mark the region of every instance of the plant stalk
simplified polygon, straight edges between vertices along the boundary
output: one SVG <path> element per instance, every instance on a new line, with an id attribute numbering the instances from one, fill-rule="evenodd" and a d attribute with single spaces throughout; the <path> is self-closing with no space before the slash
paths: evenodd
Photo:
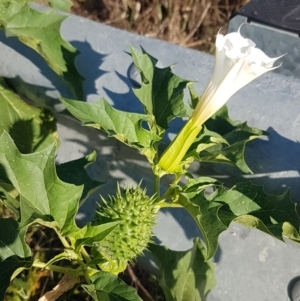
<path id="1" fill-rule="evenodd" d="M 55 231 L 62 243 L 64 247 L 64 248 L 69 249 L 71 248 L 70 244 L 68 242 L 65 237 L 63 237 L 59 231 L 55 228 L 54 229 Z"/>
<path id="2" fill-rule="evenodd" d="M 47 263 L 39 262 L 34 262 L 33 265 L 33 267 L 49 270 L 61 273 L 73 275 L 73 276 L 84 275 L 84 272 L 82 271 L 78 271 L 78 269 L 66 268 L 60 266 L 54 265 L 47 265 Z"/>
<path id="3" fill-rule="evenodd" d="M 157 198 L 160 198 L 160 178 L 159 176 L 154 174 L 154 193 L 155 193 Z"/>
<path id="4" fill-rule="evenodd" d="M 177 203 L 165 202 L 160 203 L 156 204 L 161 208 L 183 208 L 183 206 L 181 204 Z"/>

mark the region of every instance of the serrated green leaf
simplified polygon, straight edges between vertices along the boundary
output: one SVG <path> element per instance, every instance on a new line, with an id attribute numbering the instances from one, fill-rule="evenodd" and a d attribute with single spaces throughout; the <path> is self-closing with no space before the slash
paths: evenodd
<path id="1" fill-rule="evenodd" d="M 20 233 L 19 228 L 19 223 L 12 218 L 0 218 L 0 300 L 4 299 L 5 292 L 10 282 L 11 277 L 16 270 L 22 268 L 30 268 L 32 263 L 31 256 L 31 251 L 25 241 L 25 233 Z"/>
<path id="2" fill-rule="evenodd" d="M 221 233 L 226 230 L 228 226 L 224 221 L 219 218 L 219 211 L 222 206 L 220 203 L 207 200 L 203 191 L 195 195 L 193 193 L 192 196 L 187 193 L 181 193 L 179 199 L 180 204 L 186 209 L 193 218 L 198 226 L 204 238 L 206 247 L 206 259 L 210 259 L 214 255 L 217 250 L 218 246 L 218 238 Z"/>
<path id="3" fill-rule="evenodd" d="M 151 122 L 153 118 L 148 115 L 126 112 L 115 109 L 103 98 L 96 103 L 89 103 L 61 98 L 62 102 L 70 113 L 81 121 L 84 125 L 104 130 L 109 136 L 112 136 L 124 143 L 132 147 L 137 149 L 147 157 L 150 162 L 152 162 L 155 155 L 155 152 L 152 145 L 155 141 L 159 141 L 161 139 L 154 131 L 148 130 L 142 127 L 142 121 Z"/>
<path id="4" fill-rule="evenodd" d="M 133 89 L 135 94 L 143 105 L 147 115 L 153 115 L 158 126 L 164 129 L 168 129 L 168 123 L 175 117 L 183 117 L 187 116 L 187 109 L 184 104 L 183 97 L 184 99 L 184 90 L 190 82 L 179 77 L 172 73 L 171 67 L 159 68 L 156 65 L 158 61 L 142 49 L 142 53 L 132 47 L 130 49 L 132 58 L 135 65 L 141 74 L 142 84 L 141 89 Z"/>
<path id="5" fill-rule="evenodd" d="M 135 289 L 129 286 L 116 276 L 110 273 L 100 271 L 91 277 L 92 284 L 88 285 L 82 285 L 86 292 L 92 296 L 94 300 L 99 301 L 143 301 L 138 295 Z"/>
<path id="6" fill-rule="evenodd" d="M 7 36 L 15 36 L 23 43 L 34 50 L 42 56 L 50 67 L 60 76 L 62 77 L 69 88 L 76 97 L 82 98 L 82 86 L 83 78 L 78 72 L 75 66 L 75 59 L 79 52 L 69 43 L 60 36 L 60 29 L 62 22 L 67 18 L 60 14 L 56 14 L 52 11 L 48 11 L 40 12 L 30 7 L 28 1 L 16 0 L 0 0 L 0 28 L 5 30 Z"/>
<path id="7" fill-rule="evenodd" d="M 297 204 L 292 202 L 288 190 L 280 196 L 269 195 L 264 191 L 263 186 L 254 185 L 250 181 L 239 183 L 229 190 L 223 192 L 215 197 L 214 201 L 226 204 L 231 212 L 236 216 L 235 221 L 247 226 L 257 228 L 282 240 L 282 235 L 290 235 L 290 238 L 296 237 L 294 230 L 299 231 L 300 227 L 300 219 L 296 209 Z M 293 231 L 290 227 L 294 227 Z M 250 219 L 249 215 L 251 215 L 251 221 Z M 285 232 L 283 227 L 287 230 Z"/>
<path id="8" fill-rule="evenodd" d="M 252 173 L 245 161 L 244 156 L 245 144 L 250 141 L 263 136 L 267 135 L 267 132 L 254 128 L 248 127 L 246 123 L 239 122 L 231 120 L 228 115 L 228 111 L 226 106 L 224 106 L 211 118 L 206 122 L 199 136 L 195 141 L 185 156 L 184 160 L 190 162 L 196 160 L 202 162 L 226 163 L 237 167 L 245 173 Z"/>
<path id="9" fill-rule="evenodd" d="M 255 228 L 282 240 L 283 236 L 300 243 L 300 236 L 299 232 L 300 226 L 300 219 L 297 213 L 296 204 L 291 201 L 287 190 L 283 195 L 277 196 L 269 195 L 265 193 L 262 186 L 253 185 L 250 181 L 237 184 L 229 190 L 224 190 L 221 186 L 207 197 L 205 196 L 205 192 L 196 193 L 183 187 L 181 191 L 178 190 L 180 203 L 190 214 L 193 217 L 204 237 L 207 251 L 207 259 L 211 258 L 216 252 L 218 245 L 218 238 L 221 233 L 229 227 L 230 223 L 234 221 L 248 227 Z"/>
<path id="10" fill-rule="evenodd" d="M 92 180 L 88 174 L 86 169 L 88 166 L 96 161 L 96 153 L 95 151 L 90 154 L 82 158 L 61 164 L 56 167 L 56 171 L 59 178 L 63 181 L 77 186 L 84 185 L 83 192 L 81 198 L 81 203 L 95 191 L 95 190 L 105 183 L 100 182 Z"/>
<path id="11" fill-rule="evenodd" d="M 3 79 L 0 78 L 0 136 L 5 130 L 9 133 L 21 153 L 26 154 L 42 150 L 54 142 L 58 145 L 59 141 L 56 129 L 56 121 L 52 114 L 47 110 L 31 106 L 23 101 L 12 91 L 8 89 Z"/>
<path id="12" fill-rule="evenodd" d="M 78 231 L 71 234 L 69 236 L 74 246 L 76 251 L 78 251 L 79 250 L 81 246 L 85 245 L 86 246 L 90 246 L 90 247 L 95 245 L 102 241 L 114 228 L 119 225 L 119 222 L 112 222 L 110 223 L 106 223 L 101 225 L 97 225 L 89 224 L 84 227 Z"/>
<path id="13" fill-rule="evenodd" d="M 158 266 L 162 276 L 159 282 L 164 292 L 167 301 L 203 301 L 211 290 L 215 286 L 216 282 L 214 274 L 215 265 L 214 263 L 205 261 L 205 249 L 198 238 L 194 240 L 194 245 L 191 250 L 178 252 L 170 250 L 163 246 L 151 245 L 149 250 L 154 257 L 154 261 Z"/>
<path id="14" fill-rule="evenodd" d="M 20 227 L 24 227 L 32 223 L 38 219 L 42 220 L 45 224 L 49 223 L 52 228 L 54 223 L 63 236 L 77 230 L 74 219 L 78 209 L 78 203 L 83 190 L 83 186 L 77 186 L 65 183 L 58 178 L 56 174 L 55 163 L 55 151 L 56 149 L 54 144 L 39 152 L 24 155 L 20 153 L 7 132 L 4 132 L 0 137 L 0 166 L 2 171 L 0 174 L 5 174 L 5 178 L 0 182 L 0 186 L 4 189 L 2 182 L 6 183 L 8 178 L 9 184 L 13 185 L 18 193 L 16 200 L 20 202 L 20 209 L 21 223 Z"/>

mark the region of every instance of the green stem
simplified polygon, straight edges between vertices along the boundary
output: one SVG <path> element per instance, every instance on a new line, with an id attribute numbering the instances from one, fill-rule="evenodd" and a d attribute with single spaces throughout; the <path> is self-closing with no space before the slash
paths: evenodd
<path id="1" fill-rule="evenodd" d="M 81 268 L 82 268 L 83 274 L 87 283 L 87 284 L 91 284 L 91 283 L 87 267 L 86 266 L 81 260 L 77 259 L 77 261 Z M 82 246 L 81 252 L 84 257 L 83 253 L 85 252 L 82 252 L 82 250 L 83 248 L 86 253 L 88 257 L 89 257 L 85 249 Z M 90 258 L 89 259 L 90 261 Z"/>
<path id="2" fill-rule="evenodd" d="M 87 283 L 87 284 L 91 284 L 93 282 L 91 282 L 89 274 L 87 269 L 85 269 L 84 272 L 84 276 Z"/>
<path id="3" fill-rule="evenodd" d="M 157 198 L 160 198 L 160 177 L 158 175 L 154 174 L 154 193 L 155 193 Z"/>
<path id="4" fill-rule="evenodd" d="M 54 229 L 57 234 L 63 245 L 66 249 L 70 249 L 71 247 L 69 243 L 68 242 L 65 237 L 63 237 L 59 231 L 55 228 Z"/>
<path id="5" fill-rule="evenodd" d="M 81 269 L 80 271 L 77 269 L 65 268 L 60 266 L 54 265 L 47 265 L 47 263 L 39 262 L 34 262 L 33 265 L 33 267 L 49 270 L 61 273 L 69 274 L 74 276 L 83 275 L 84 275 L 84 273 Z"/>
<path id="6" fill-rule="evenodd" d="M 81 207 L 85 202 L 87 199 L 88 198 L 86 198 L 82 199 L 79 203 L 79 208 L 81 208 Z"/>
<path id="7" fill-rule="evenodd" d="M 153 173 L 154 177 L 154 194 L 156 194 L 156 197 L 159 198 L 160 198 L 160 176 L 155 173 Z M 154 149 L 155 147 L 155 153 L 154 162 L 155 168 L 157 165 L 159 160 L 158 155 L 158 145 L 155 144 Z"/>
<path id="8" fill-rule="evenodd" d="M 157 204 L 160 208 L 182 208 L 183 206 L 181 204 L 177 203 L 166 202 L 162 202 Z"/>
<path id="9" fill-rule="evenodd" d="M 91 259 L 88 253 L 84 247 L 85 246 L 82 246 L 80 252 L 81 250 L 81 254 L 86 261 L 87 263 L 91 261 Z"/>

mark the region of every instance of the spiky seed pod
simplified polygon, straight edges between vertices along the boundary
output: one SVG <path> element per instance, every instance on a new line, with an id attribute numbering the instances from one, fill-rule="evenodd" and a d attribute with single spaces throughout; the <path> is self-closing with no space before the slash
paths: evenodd
<path id="1" fill-rule="evenodd" d="M 125 188 L 122 192 L 118 184 L 116 195 L 109 197 L 109 203 L 102 199 L 103 203 L 96 215 L 95 222 L 97 224 L 119 221 L 120 223 L 105 239 L 100 242 L 97 251 L 104 260 L 99 265 L 102 270 L 117 274 L 125 270 L 128 263 L 143 253 L 152 237 L 152 230 L 155 223 L 156 215 L 159 209 L 155 202 L 155 197 L 150 197 L 146 195 L 146 190 L 142 189 L 139 184 L 136 188 Z"/>

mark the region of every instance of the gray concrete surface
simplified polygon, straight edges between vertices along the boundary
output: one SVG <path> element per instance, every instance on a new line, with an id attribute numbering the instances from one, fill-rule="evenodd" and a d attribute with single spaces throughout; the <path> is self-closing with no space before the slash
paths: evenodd
<path id="1" fill-rule="evenodd" d="M 248 145 L 246 153 L 247 160 L 255 175 L 244 176 L 233 168 L 223 165 L 196 164 L 192 171 L 196 174 L 204 174 L 217 177 L 229 186 L 237 180 L 251 178 L 254 182 L 264 184 L 268 193 L 282 193 L 286 187 L 291 187 L 291 194 L 294 201 L 298 201 L 300 193 L 300 142 L 300 81 L 292 76 L 288 77 L 279 74 L 269 73 L 256 80 L 232 97 L 228 104 L 231 117 L 240 120 L 248 120 L 248 124 L 268 131 L 272 134 L 267 138 L 258 140 Z M 200 93 L 204 88 L 212 72 L 214 58 L 210 55 L 151 39 L 132 34 L 77 17 L 72 16 L 62 25 L 62 33 L 81 53 L 76 62 L 79 71 L 85 76 L 84 91 L 87 101 L 94 102 L 103 96 L 120 109 L 140 111 L 141 107 L 131 91 L 131 83 L 127 77 L 131 59 L 125 52 L 131 44 L 136 47 L 140 45 L 158 59 L 161 67 L 176 63 L 173 71 L 182 77 L 197 81 L 196 90 Z M 292 242 L 284 243 L 257 231 L 234 224 L 220 236 L 220 247 L 215 259 L 217 263 L 217 286 L 209 296 L 208 301 L 283 301 L 288 300 L 287 287 L 290 281 L 300 274 L 300 247 Z M 138 183 L 143 176 L 147 185 L 151 191 L 151 172 L 148 165 L 140 155 L 112 139 L 108 139 L 103 135 L 91 129 L 81 127 L 79 123 L 63 115 L 58 115 L 58 129 L 62 144 L 56 161 L 62 162 L 81 157 L 96 148 L 98 155 L 97 163 L 88 170 L 94 178 L 109 183 L 98 191 L 102 194 L 112 193 L 115 187 L 115 180 L 125 183 Z M 29 98 L 36 92 L 46 105 L 53 106 L 59 111 L 63 108 L 55 99 L 59 95 L 70 97 L 62 82 L 32 50 L 28 49 L 12 38 L 7 39 L 1 32 L 0 41 L 0 74 L 10 78 L 10 83 L 18 90 Z M 182 250 L 187 249 L 191 246 L 193 237 L 199 234 L 197 228 L 191 219 L 182 209 L 161 211 L 155 231 L 159 241 L 173 249 Z M 92 218 L 98 198 L 96 193 L 84 205 L 78 218 L 81 223 Z M 170 138 L 180 129 L 181 122 L 173 124 L 169 134 Z"/>
<path id="2" fill-rule="evenodd" d="M 276 28 L 258 23 L 240 15 L 238 15 L 230 20 L 229 25 L 228 31 L 231 32 L 237 31 L 242 24 L 241 32 L 250 39 L 255 40 L 256 46 L 264 50 L 264 52 L 271 57 L 276 57 L 281 55 L 286 54 L 285 56 L 281 58 L 282 66 L 281 68 L 275 70 L 274 72 L 286 75 L 287 76 L 292 76 L 300 78 L 300 39 L 298 34 L 296 33 L 281 29 Z"/>

